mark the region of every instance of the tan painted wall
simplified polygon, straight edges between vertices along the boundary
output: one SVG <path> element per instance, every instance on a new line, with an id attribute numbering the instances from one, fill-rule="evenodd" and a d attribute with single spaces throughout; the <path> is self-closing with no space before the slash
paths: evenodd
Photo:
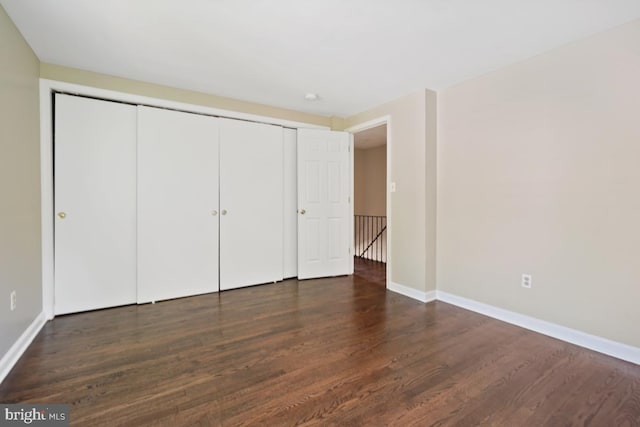
<path id="1" fill-rule="evenodd" d="M 423 291 L 435 291 L 435 241 L 436 211 L 435 152 L 436 148 L 435 133 L 436 120 L 435 93 L 427 90 L 414 93 L 345 119 L 345 129 L 386 115 L 390 115 L 391 151 L 391 181 L 396 183 L 397 191 L 391 194 L 391 217 L 389 225 L 391 232 L 391 280 L 395 283 Z"/>
<path id="2" fill-rule="evenodd" d="M 331 127 L 334 126 L 339 127 L 342 119 L 321 116 L 307 113 L 254 103 L 208 94 L 123 78 L 93 72 L 46 63 L 40 63 L 40 77 L 48 79 L 89 86 L 104 89 L 186 103 L 282 119 Z"/>
<path id="3" fill-rule="evenodd" d="M 438 289 L 635 346 L 640 346 L 640 280 L 640 20 L 462 84 L 439 93 L 438 190 Z M 533 274 L 533 289 L 521 288 L 521 273 Z"/>
<path id="4" fill-rule="evenodd" d="M 0 359 L 42 310 L 41 270 L 40 202 L 39 127 L 38 60 L 0 5 L 0 192 L 2 203 L 0 211 Z M 13 289 L 17 292 L 17 305 L 14 311 L 9 310 L 10 293 Z"/>
<path id="5" fill-rule="evenodd" d="M 355 149 L 354 154 L 354 211 L 356 215 L 386 216 L 386 145 L 367 149 Z"/>
<path id="6" fill-rule="evenodd" d="M 364 195 L 366 182 L 365 172 L 366 170 L 366 165 L 365 150 L 354 149 L 354 212 L 355 215 L 364 215 L 365 205 Z"/>

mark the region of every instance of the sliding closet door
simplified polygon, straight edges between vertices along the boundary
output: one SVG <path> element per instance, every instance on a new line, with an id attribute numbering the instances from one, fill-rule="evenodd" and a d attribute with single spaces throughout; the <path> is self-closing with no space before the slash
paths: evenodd
<path id="1" fill-rule="evenodd" d="M 138 114 L 138 302 L 148 302 L 218 291 L 218 118 L 147 107 L 139 107 Z"/>
<path id="2" fill-rule="evenodd" d="M 220 290 L 283 280 L 283 131 L 281 127 L 263 124 L 226 119 L 220 119 Z"/>
<path id="3" fill-rule="evenodd" d="M 136 106 L 66 95 L 55 95 L 54 184 L 55 200 L 55 315 L 135 303 L 136 293 Z"/>

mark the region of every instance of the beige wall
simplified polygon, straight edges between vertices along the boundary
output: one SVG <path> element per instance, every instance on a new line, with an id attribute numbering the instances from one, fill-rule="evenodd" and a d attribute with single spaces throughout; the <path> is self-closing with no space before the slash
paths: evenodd
<path id="1" fill-rule="evenodd" d="M 2 202 L 0 213 L 0 359 L 42 310 L 41 277 L 40 198 L 39 134 L 38 60 L 8 17 L 0 5 L 0 195 Z M 9 309 L 10 293 L 13 289 L 17 292 L 17 306 L 15 312 Z"/>
<path id="2" fill-rule="evenodd" d="M 367 149 L 358 149 L 354 150 L 354 211 L 356 215 L 386 216 L 386 145 L 376 147 Z"/>
<path id="3" fill-rule="evenodd" d="M 331 127 L 333 126 L 340 127 L 341 119 L 322 116 L 254 103 L 208 94 L 123 78 L 46 63 L 40 63 L 40 77 L 48 79 L 89 86 L 104 89 L 186 103 L 282 119 Z"/>
<path id="4" fill-rule="evenodd" d="M 640 77 L 640 20 L 464 83 L 439 93 L 438 188 L 438 289 L 621 342 L 640 347 L 640 308 Z M 521 273 L 533 274 L 533 289 L 525 289 L 520 286 Z"/>
<path id="5" fill-rule="evenodd" d="M 395 283 L 425 292 L 435 290 L 435 241 L 436 211 L 435 152 L 436 148 L 435 133 L 436 120 L 435 93 L 427 90 L 422 90 L 345 119 L 345 129 L 386 115 L 390 116 L 390 152 L 391 181 L 396 183 L 397 191 L 391 194 L 391 215 L 389 226 L 391 233 L 390 247 L 391 251 L 391 280 Z"/>
<path id="6" fill-rule="evenodd" d="M 365 172 L 366 170 L 366 165 L 365 150 L 354 149 L 354 177 L 353 175 L 354 183 L 354 215 L 363 215 L 364 207 L 365 203 L 364 198 L 364 194 L 366 182 Z"/>

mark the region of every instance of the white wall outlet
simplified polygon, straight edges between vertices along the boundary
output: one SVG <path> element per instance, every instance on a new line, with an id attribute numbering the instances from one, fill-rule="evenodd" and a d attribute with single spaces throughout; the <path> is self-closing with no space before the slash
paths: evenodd
<path id="1" fill-rule="evenodd" d="M 532 276 L 528 274 L 522 274 L 521 282 L 521 286 L 525 288 L 531 288 L 532 286 Z"/>
<path id="2" fill-rule="evenodd" d="M 396 192 L 396 184 L 395 182 L 391 182 L 390 185 L 390 192 Z"/>
<path id="3" fill-rule="evenodd" d="M 15 310 L 16 306 L 16 292 L 15 290 L 11 292 L 10 297 L 10 310 L 13 311 Z"/>

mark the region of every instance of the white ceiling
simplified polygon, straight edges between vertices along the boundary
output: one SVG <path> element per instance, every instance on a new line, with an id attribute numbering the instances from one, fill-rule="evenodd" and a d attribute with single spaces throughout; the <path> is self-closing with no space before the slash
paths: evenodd
<path id="1" fill-rule="evenodd" d="M 320 114 L 346 116 L 424 88 L 438 90 L 572 41 L 640 17 L 640 0 L 328 0 L 0 0 L 41 61 Z M 302 98 L 306 92 L 317 92 L 322 100 L 310 103 Z"/>
<path id="2" fill-rule="evenodd" d="M 386 125 L 381 125 L 354 134 L 354 147 L 357 149 L 366 149 L 378 147 L 386 144 L 387 134 L 386 129 Z"/>

